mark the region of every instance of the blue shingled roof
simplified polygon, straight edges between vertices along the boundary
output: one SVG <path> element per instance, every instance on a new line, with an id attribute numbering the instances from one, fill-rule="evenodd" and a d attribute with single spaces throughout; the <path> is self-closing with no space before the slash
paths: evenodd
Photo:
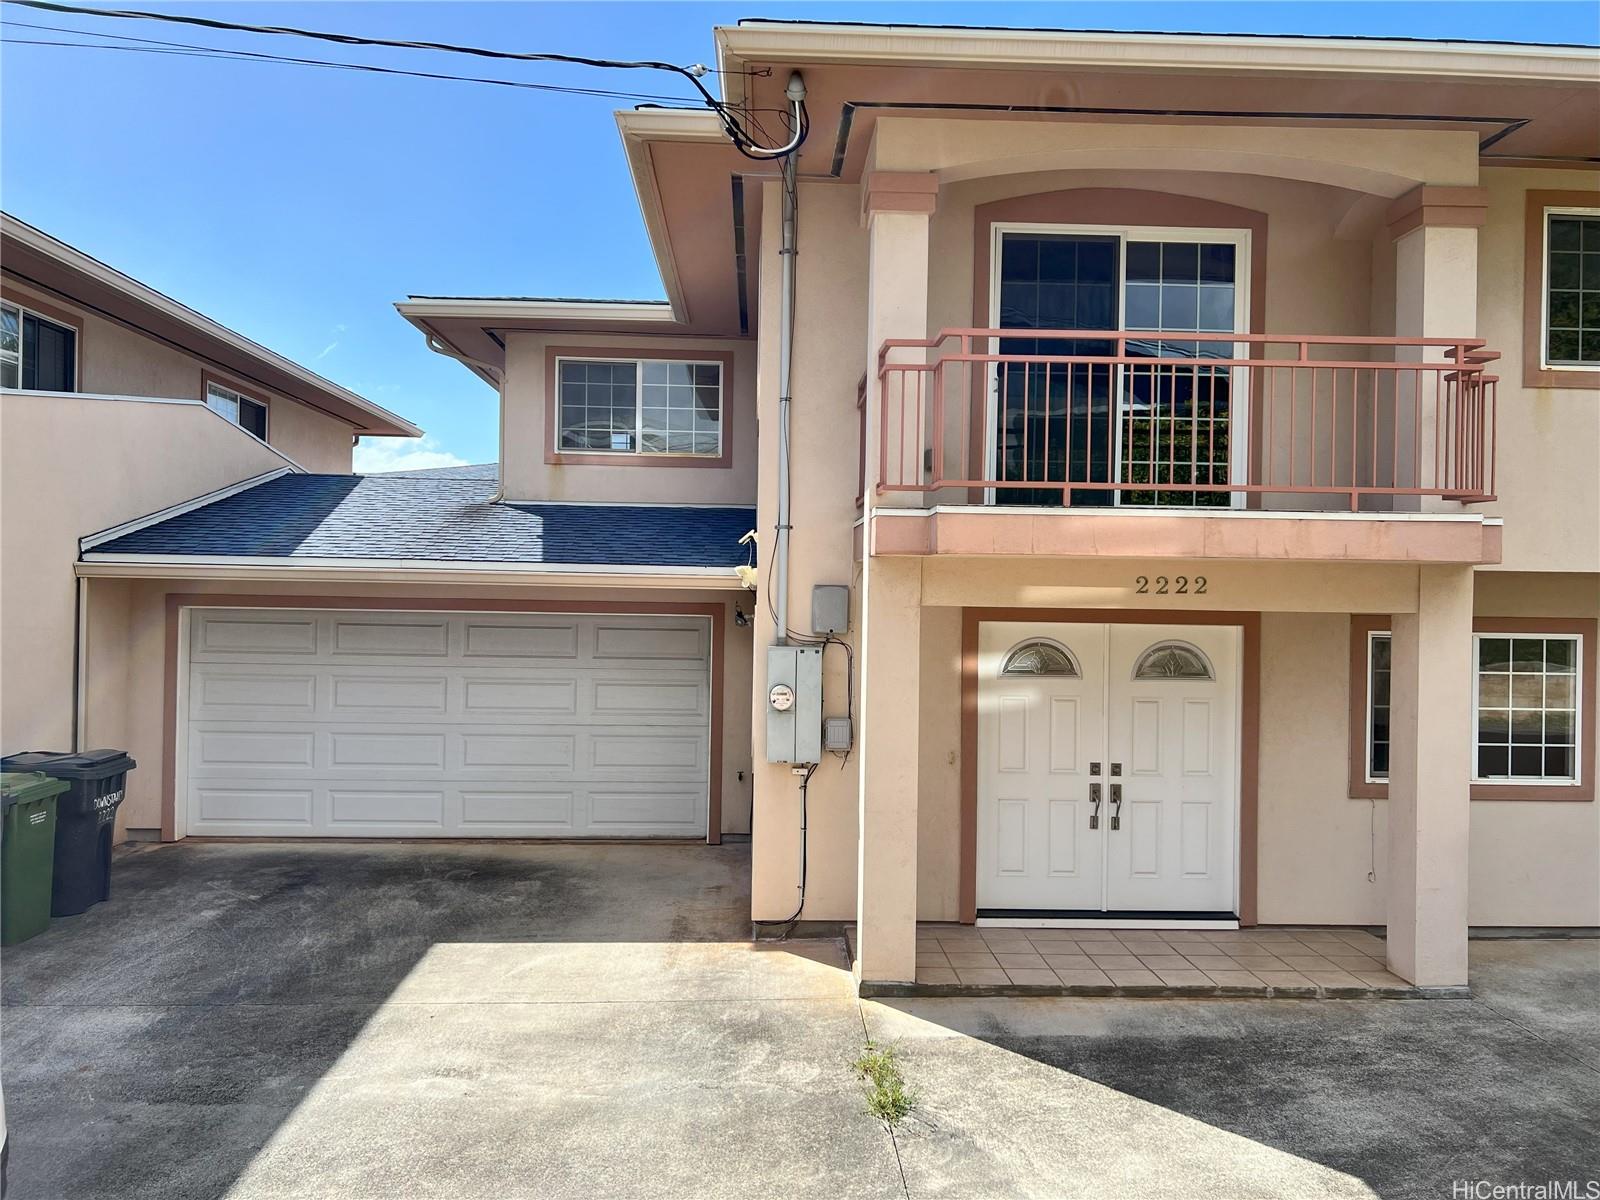
<path id="1" fill-rule="evenodd" d="M 755 525 L 754 508 L 645 505 L 490 503 L 494 481 L 480 478 L 287 474 L 92 548 L 95 554 L 192 555 L 285 558 L 403 559 L 448 562 L 525 562 L 530 564 L 731 567 L 750 561 L 749 549 L 737 540 Z"/>

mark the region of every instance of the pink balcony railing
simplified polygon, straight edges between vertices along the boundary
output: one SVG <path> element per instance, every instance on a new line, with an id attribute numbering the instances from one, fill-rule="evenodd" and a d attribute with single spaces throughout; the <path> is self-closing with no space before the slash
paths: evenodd
<path id="1" fill-rule="evenodd" d="M 880 439 L 875 483 L 877 492 L 921 492 L 933 503 L 1228 506 L 1238 503 L 1296 509 L 1392 510 L 1417 507 L 1421 496 L 1476 502 L 1494 499 L 1496 378 L 1485 367 L 1498 357 L 1481 340 L 1173 332 L 953 329 L 929 339 L 885 341 L 877 363 Z"/>

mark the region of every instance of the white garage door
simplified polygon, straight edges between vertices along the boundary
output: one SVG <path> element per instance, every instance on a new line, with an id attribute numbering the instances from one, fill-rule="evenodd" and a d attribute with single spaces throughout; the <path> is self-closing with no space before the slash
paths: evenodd
<path id="1" fill-rule="evenodd" d="M 187 833 L 200 835 L 442 837 L 705 836 L 709 767 L 709 623 L 704 617 L 196 609 L 190 612 L 183 786 Z"/>

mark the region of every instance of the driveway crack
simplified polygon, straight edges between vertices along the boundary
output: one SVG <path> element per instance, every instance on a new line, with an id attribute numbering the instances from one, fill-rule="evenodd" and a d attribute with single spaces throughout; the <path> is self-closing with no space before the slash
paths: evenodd
<path id="1" fill-rule="evenodd" d="M 909 1200 L 909 1189 L 896 1133 L 892 1125 L 882 1122 L 889 1138 L 900 1180 L 903 1196 Z M 864 1004 L 858 995 L 856 999 L 858 1014 L 863 1030 L 864 1048 L 871 1048 L 871 1037 L 865 1015 Z"/>

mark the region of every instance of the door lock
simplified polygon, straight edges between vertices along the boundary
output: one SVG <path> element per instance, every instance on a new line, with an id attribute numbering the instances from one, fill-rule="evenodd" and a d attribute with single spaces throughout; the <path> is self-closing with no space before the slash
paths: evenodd
<path id="1" fill-rule="evenodd" d="M 1093 830 L 1099 828 L 1099 812 L 1102 801 L 1102 795 L 1101 784 L 1097 782 L 1089 784 L 1089 796 L 1091 804 L 1091 812 L 1089 820 L 1089 828 Z"/>
<path id="2" fill-rule="evenodd" d="M 1114 777 L 1120 777 L 1122 773 L 1122 764 L 1119 762 L 1111 762 L 1110 767 L 1109 774 Z"/>
<path id="3" fill-rule="evenodd" d="M 1110 796 L 1113 809 L 1110 820 L 1110 829 L 1116 831 L 1120 829 L 1120 810 L 1122 803 L 1122 785 L 1114 783 L 1110 785 Z"/>
<path id="4" fill-rule="evenodd" d="M 1098 761 L 1091 761 L 1089 765 L 1089 774 L 1092 776 L 1099 776 L 1101 773 L 1101 768 L 1102 764 Z"/>

